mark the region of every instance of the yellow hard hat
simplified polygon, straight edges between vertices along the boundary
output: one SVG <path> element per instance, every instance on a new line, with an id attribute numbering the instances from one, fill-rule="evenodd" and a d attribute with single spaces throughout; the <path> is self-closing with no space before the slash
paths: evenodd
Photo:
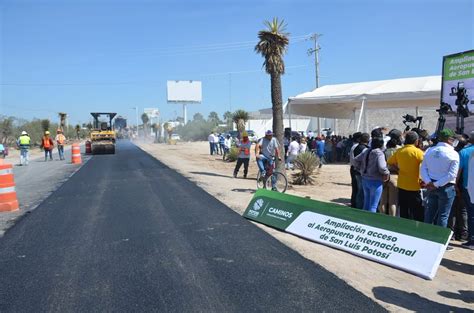
<path id="1" fill-rule="evenodd" d="M 49 131 L 45 131 L 45 135 L 49 135 L 51 133 Z"/>
<path id="2" fill-rule="evenodd" d="M 245 130 L 242 134 L 242 137 L 248 137 L 248 134 Z"/>

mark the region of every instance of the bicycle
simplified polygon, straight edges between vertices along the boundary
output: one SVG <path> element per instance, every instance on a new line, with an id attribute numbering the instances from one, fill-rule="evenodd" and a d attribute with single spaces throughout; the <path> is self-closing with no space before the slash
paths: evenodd
<path id="1" fill-rule="evenodd" d="M 262 177 L 260 170 L 258 171 L 257 178 L 257 189 L 270 189 L 281 193 L 285 192 L 288 186 L 288 182 L 286 176 L 282 173 L 278 171 L 275 171 L 276 163 L 274 162 L 271 163 L 267 161 L 265 164 L 265 177 Z"/>

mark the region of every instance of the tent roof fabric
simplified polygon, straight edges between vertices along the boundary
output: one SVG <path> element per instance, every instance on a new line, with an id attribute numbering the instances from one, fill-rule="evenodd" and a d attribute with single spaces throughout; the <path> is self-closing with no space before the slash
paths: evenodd
<path id="1" fill-rule="evenodd" d="M 407 108 L 422 107 L 428 107 L 433 108 L 439 106 L 441 93 L 441 76 L 429 76 L 425 77 L 421 77 L 386 80 L 343 84 L 331 85 L 327 85 L 305 93 L 289 98 L 289 102 L 291 114 L 331 118 L 352 119 L 354 111 L 361 108 L 362 99 L 365 99 L 365 108 L 370 109 Z"/>
<path id="2" fill-rule="evenodd" d="M 249 119 L 257 120 L 259 119 L 268 120 L 273 118 L 273 112 L 272 108 L 268 108 L 266 109 L 261 109 L 257 111 L 249 112 Z M 308 119 L 311 117 L 307 116 L 302 116 L 293 114 L 292 117 L 292 119 Z"/>

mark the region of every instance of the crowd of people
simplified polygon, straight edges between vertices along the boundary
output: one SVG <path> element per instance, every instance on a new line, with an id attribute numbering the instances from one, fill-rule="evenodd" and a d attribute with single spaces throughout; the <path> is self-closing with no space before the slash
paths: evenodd
<path id="1" fill-rule="evenodd" d="M 394 128 L 389 132 L 384 128 L 377 127 L 370 133 L 357 132 L 347 137 L 339 136 L 316 136 L 311 131 L 305 137 L 301 134 L 285 139 L 284 148 L 286 159 L 286 166 L 289 170 L 298 155 L 305 152 L 312 152 L 320 158 L 320 164 L 349 161 L 352 190 L 351 197 L 351 207 L 451 228 L 455 239 L 465 241 L 463 245 L 474 250 L 474 175 L 468 175 L 474 172 L 474 132 L 469 135 L 457 135 L 450 129 L 441 130 L 436 139 L 430 139 L 426 132 L 418 129 L 403 132 Z M 234 141 L 227 135 L 213 133 L 209 136 L 210 154 L 224 154 L 234 145 L 240 149 L 233 175 L 236 178 L 240 169 L 244 164 L 244 178 L 247 178 L 251 144 L 245 131 L 241 140 Z M 270 129 L 256 145 L 257 164 L 261 173 L 265 173 L 265 162 L 272 163 L 275 157 L 279 157 L 279 146 Z"/>
<path id="2" fill-rule="evenodd" d="M 284 143 L 285 153 L 287 157 L 287 168 L 292 168 L 292 164 L 298 154 L 305 152 L 311 152 L 318 156 L 320 160 L 320 167 L 324 164 L 338 162 L 349 162 L 349 152 L 353 142 L 352 135 L 348 137 L 332 135 L 328 136 L 321 135 L 319 136 L 315 136 L 314 132 L 310 131 L 306 136 L 300 133 L 296 136 L 288 137 L 284 137 Z M 300 147 L 296 147 L 297 143 Z"/>
<path id="3" fill-rule="evenodd" d="M 49 131 L 45 131 L 43 137 L 42 137 L 40 146 L 44 151 L 45 159 L 44 157 L 44 161 L 53 160 L 52 152 L 55 146 L 57 147 L 60 160 L 64 160 L 64 146 L 66 141 L 66 137 L 63 133 L 62 129 L 58 129 L 54 141 Z M 22 131 L 22 132 L 17 141 L 17 145 L 20 150 L 20 166 L 27 165 L 29 164 L 29 151 L 31 147 L 31 139 L 27 131 Z"/>
<path id="4" fill-rule="evenodd" d="M 351 181 L 352 185 L 351 207 L 396 216 L 445 227 L 451 227 L 457 240 L 463 240 L 466 247 L 474 249 L 474 160 L 474 131 L 469 135 L 457 135 L 450 129 L 442 129 L 433 141 L 428 140 L 423 132 L 417 131 L 402 132 L 393 128 L 387 135 L 381 128 L 376 128 L 370 134 L 358 132 L 352 135 L 353 144 L 349 152 Z"/>
<path id="5" fill-rule="evenodd" d="M 214 154 L 223 156 L 223 159 L 225 159 L 225 155 L 229 153 L 232 143 L 232 139 L 230 135 L 221 133 L 212 132 L 208 137 L 208 141 L 210 146 L 210 155 L 214 155 Z"/>

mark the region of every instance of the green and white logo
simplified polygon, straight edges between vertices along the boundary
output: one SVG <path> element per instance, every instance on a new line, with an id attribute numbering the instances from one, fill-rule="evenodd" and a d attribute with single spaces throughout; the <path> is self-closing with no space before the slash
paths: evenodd
<path id="1" fill-rule="evenodd" d="M 248 210 L 248 215 L 254 217 L 258 217 L 264 205 L 264 200 L 262 199 L 257 199 L 253 204 L 252 209 Z"/>

